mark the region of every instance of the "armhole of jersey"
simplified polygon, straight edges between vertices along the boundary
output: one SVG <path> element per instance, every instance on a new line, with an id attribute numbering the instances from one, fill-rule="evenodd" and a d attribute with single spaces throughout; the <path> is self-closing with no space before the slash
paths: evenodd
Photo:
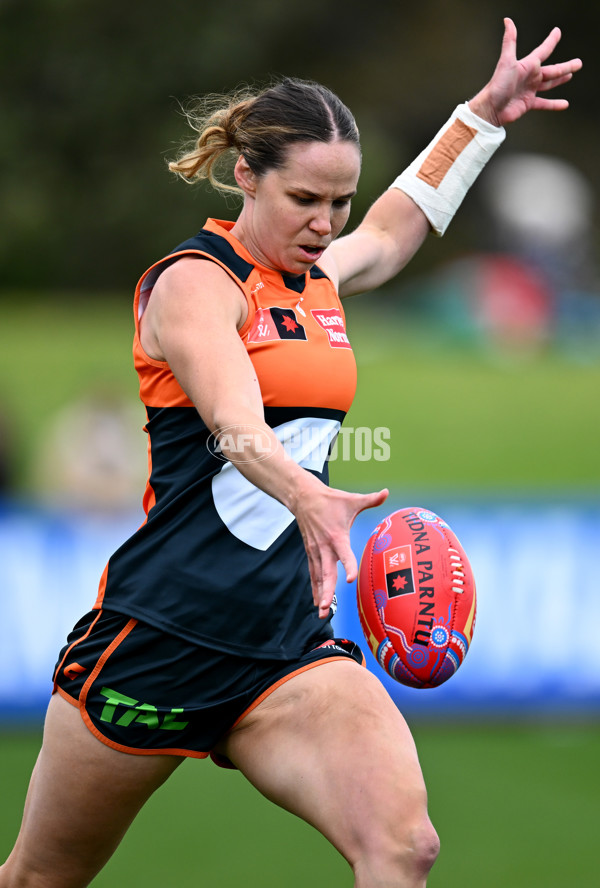
<path id="1" fill-rule="evenodd" d="M 339 292 L 340 287 L 339 272 L 335 261 L 332 257 L 330 260 L 326 260 L 325 267 L 319 264 L 316 266 L 321 274 L 322 275 L 327 278 L 337 295 L 338 300 L 342 302 Z M 328 265 L 333 265 L 335 272 L 333 275 Z"/>
<path id="2" fill-rule="evenodd" d="M 249 331 L 253 323 L 256 312 L 256 306 L 250 297 L 249 293 L 238 283 L 246 301 L 247 307 L 247 317 L 244 323 L 238 331 L 238 334 L 242 340 Z"/>
<path id="3" fill-rule="evenodd" d="M 223 262 L 207 253 L 196 250 L 187 250 L 180 253 L 165 257 L 149 268 L 140 279 L 137 286 L 134 301 L 134 312 L 135 334 L 140 351 L 145 361 L 153 366 L 162 367 L 168 367 L 168 362 L 151 358 L 142 347 L 140 335 L 140 321 L 148 304 L 155 285 L 162 272 L 185 256 L 211 261 L 221 267 L 239 288 L 246 302 L 248 314 L 244 323 L 238 332 L 241 337 L 249 328 L 254 316 L 255 310 L 241 282 Z"/>
<path id="4" fill-rule="evenodd" d="M 339 291 L 330 279 L 331 286 L 333 287 L 342 317 L 344 325 L 344 329 L 347 329 L 347 324 L 343 300 L 340 296 Z"/>

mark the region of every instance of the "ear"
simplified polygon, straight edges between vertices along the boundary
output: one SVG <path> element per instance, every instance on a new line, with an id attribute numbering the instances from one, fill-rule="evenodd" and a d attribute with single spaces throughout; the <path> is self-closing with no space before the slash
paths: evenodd
<path id="1" fill-rule="evenodd" d="M 243 191 L 245 196 L 254 197 L 256 192 L 256 176 L 248 164 L 244 156 L 240 155 L 235 165 L 234 172 L 235 179 L 238 185 Z"/>

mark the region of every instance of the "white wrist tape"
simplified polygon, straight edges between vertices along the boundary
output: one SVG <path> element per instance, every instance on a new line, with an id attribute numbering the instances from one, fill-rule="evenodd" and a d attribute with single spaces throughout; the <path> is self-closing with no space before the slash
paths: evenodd
<path id="1" fill-rule="evenodd" d="M 485 165 L 506 137 L 505 129 L 491 124 L 472 112 L 466 102 L 457 107 L 448 121 L 431 142 L 410 165 L 406 170 L 399 175 L 390 187 L 402 190 L 419 206 L 429 221 L 436 235 L 442 236 L 471 186 Z"/>

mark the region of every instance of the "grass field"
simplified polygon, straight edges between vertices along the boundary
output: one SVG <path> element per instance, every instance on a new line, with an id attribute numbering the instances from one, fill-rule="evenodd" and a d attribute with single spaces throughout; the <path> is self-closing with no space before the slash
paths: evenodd
<path id="1" fill-rule="evenodd" d="M 442 852 L 428 882 L 429 888 L 510 888 L 594 888 L 598 884 L 596 854 L 598 811 L 597 764 L 600 753 L 600 731 L 595 726 L 482 724 L 464 726 L 412 724 L 430 793 L 430 812 L 442 841 Z M 237 772 L 223 771 L 209 762 L 187 761 L 147 804 L 106 869 L 93 881 L 94 888 L 196 888 L 203 885 L 218 888 L 303 888 L 307 886 L 352 888 L 351 871 L 315 830 L 265 801 Z M 9 851 L 16 832 L 26 783 L 39 743 L 38 734 L 5 734 L 0 736 L 0 859 Z"/>

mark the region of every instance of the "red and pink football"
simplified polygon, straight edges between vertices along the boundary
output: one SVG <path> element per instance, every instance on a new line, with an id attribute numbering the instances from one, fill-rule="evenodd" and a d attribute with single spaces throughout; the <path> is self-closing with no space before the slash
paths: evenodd
<path id="1" fill-rule="evenodd" d="M 473 634 L 476 612 L 476 591 L 472 570 L 464 550 L 449 525 L 433 512 L 415 507 L 401 509 L 388 516 L 375 528 L 366 545 L 362 556 L 357 586 L 358 606 L 363 631 L 377 661 L 387 673 L 402 684 L 417 688 L 429 688 L 441 685 L 457 671 L 466 656 Z"/>

